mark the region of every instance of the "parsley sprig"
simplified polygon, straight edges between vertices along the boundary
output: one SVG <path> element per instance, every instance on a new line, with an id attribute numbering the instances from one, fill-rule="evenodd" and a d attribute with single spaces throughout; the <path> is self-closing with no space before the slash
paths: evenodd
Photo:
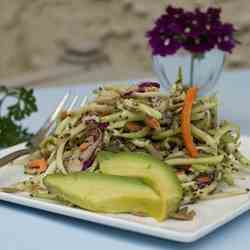
<path id="1" fill-rule="evenodd" d="M 27 89 L 22 87 L 20 88 L 8 88 L 5 86 L 0 86 L 0 148 L 1 148 L 17 144 L 27 140 L 33 135 L 27 131 L 29 130 L 21 125 L 21 121 L 25 118 L 30 116 L 32 113 L 37 111 L 36 100 L 33 93 L 33 89 Z"/>

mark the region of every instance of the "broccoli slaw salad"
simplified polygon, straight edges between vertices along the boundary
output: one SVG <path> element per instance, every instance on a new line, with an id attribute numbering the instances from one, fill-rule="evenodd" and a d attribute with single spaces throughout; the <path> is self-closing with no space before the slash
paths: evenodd
<path id="1" fill-rule="evenodd" d="M 51 174 L 61 173 L 65 175 L 75 172 L 88 172 L 99 173 L 100 169 L 97 155 L 101 151 L 106 151 L 114 153 L 129 152 L 148 154 L 168 165 L 175 173 L 184 192 L 178 209 L 174 218 L 179 219 L 193 219 L 194 211 L 188 211 L 186 206 L 203 200 L 228 197 L 244 194 L 249 190 L 235 186 L 233 191 L 228 191 L 222 187 L 235 185 L 235 180 L 239 174 L 250 166 L 250 162 L 240 151 L 240 128 L 229 121 L 220 121 L 218 117 L 218 107 L 219 103 L 216 95 L 206 96 L 201 97 L 197 95 L 197 87 L 186 88 L 183 84 L 181 74 L 168 92 L 161 91 L 158 83 L 149 81 L 128 86 L 105 85 L 95 90 L 95 98 L 79 110 L 61 113 L 53 132 L 41 144 L 38 150 L 29 156 L 25 165 L 25 174 L 29 175 L 30 179 L 0 190 L 6 192 L 27 192 L 32 196 L 38 198 L 55 199 L 67 205 L 74 206 L 71 202 L 59 199 L 47 189 L 43 182 L 44 177 Z"/>

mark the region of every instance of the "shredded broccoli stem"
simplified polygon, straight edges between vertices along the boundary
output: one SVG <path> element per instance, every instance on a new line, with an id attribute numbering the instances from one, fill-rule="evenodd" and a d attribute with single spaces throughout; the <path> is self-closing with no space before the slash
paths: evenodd
<path id="1" fill-rule="evenodd" d="M 218 125 L 218 105 L 216 105 L 211 111 L 212 116 L 212 120 L 211 122 L 213 127 L 216 128 Z M 215 101 L 217 104 L 218 102 L 218 100 L 215 94 L 211 99 Z"/>
<path id="2" fill-rule="evenodd" d="M 205 118 L 206 123 L 206 127 L 209 128 L 212 126 L 211 113 L 210 111 L 207 111 L 205 112 L 206 116 L 206 120 Z"/>
<path id="3" fill-rule="evenodd" d="M 250 160 L 240 153 L 240 132 L 239 127 L 226 121 L 218 122 L 218 101 L 216 96 L 198 97 L 194 102 L 191 117 L 191 133 L 194 138 L 194 142 L 199 154 L 197 158 L 190 158 L 181 135 L 181 119 L 180 112 L 182 111 L 187 89 L 182 83 L 182 74 L 179 70 L 178 80 L 171 87 L 170 91 L 160 92 L 156 84 L 152 82 L 146 82 L 139 85 L 125 86 L 104 86 L 95 90 L 96 98 L 91 100 L 88 104 L 78 110 L 68 113 L 64 119 L 59 118 L 56 128 L 52 131 L 51 135 L 40 144 L 38 149 L 29 156 L 25 169 L 27 174 L 34 175 L 28 181 L 16 184 L 10 187 L 2 188 L 0 190 L 7 192 L 27 192 L 38 198 L 50 198 L 61 202 L 58 197 L 51 197 L 43 183 L 43 179 L 46 175 L 60 172 L 67 174 L 76 170 L 75 166 L 81 167 L 82 161 L 93 163 L 84 171 L 99 172 L 99 165 L 95 155 L 101 150 L 116 152 L 122 151 L 147 153 L 167 163 L 173 169 L 181 183 L 184 193 L 181 205 L 218 197 L 229 197 L 247 192 L 216 193 L 226 185 L 234 185 L 237 172 L 241 171 L 246 173 L 250 164 Z M 29 166 L 28 161 L 42 159 L 47 160 L 48 168 L 39 173 Z M 96 143 L 97 147 L 93 153 L 87 149 Z M 181 218 L 181 213 L 175 218 Z M 91 119 L 89 123 L 84 121 Z M 127 124 L 134 121 L 137 123 Z"/>
<path id="4" fill-rule="evenodd" d="M 86 125 L 84 123 L 80 123 L 77 127 L 73 128 L 70 132 L 70 137 L 72 138 L 76 136 L 86 128 Z"/>
<path id="5" fill-rule="evenodd" d="M 125 111 L 118 112 L 107 116 L 102 117 L 101 120 L 103 122 L 113 122 L 122 120 L 131 121 L 137 121 L 144 120 L 146 116 L 140 113 L 131 112 L 127 110 L 123 110 Z"/>
<path id="6" fill-rule="evenodd" d="M 196 181 L 189 181 L 191 182 L 186 182 L 182 183 L 182 186 L 184 189 L 192 187 L 196 187 L 197 185 Z"/>
<path id="7" fill-rule="evenodd" d="M 171 104 L 168 108 L 171 110 L 175 110 L 179 108 L 182 108 L 183 107 L 183 103 L 178 103 L 176 104 Z"/>
<path id="8" fill-rule="evenodd" d="M 213 101 L 212 102 L 203 104 L 199 104 L 195 105 L 193 109 L 192 110 L 192 114 L 203 112 L 208 110 L 212 109 L 217 106 L 217 102 Z"/>
<path id="9" fill-rule="evenodd" d="M 162 140 L 168 137 L 174 136 L 181 133 L 181 128 L 176 128 L 178 129 L 171 129 L 169 130 L 156 132 L 152 137 L 154 140 Z"/>
<path id="10" fill-rule="evenodd" d="M 203 200 L 210 200 L 219 199 L 231 197 L 242 195 L 244 195 L 248 193 L 248 191 L 246 190 L 239 190 L 239 191 L 223 192 L 211 194 L 207 196 L 203 197 L 200 198 Z"/>
<path id="11" fill-rule="evenodd" d="M 120 133 L 118 132 L 114 134 L 115 136 L 120 137 L 131 139 L 136 139 L 143 138 L 149 133 L 150 129 L 151 128 L 146 127 L 141 130 L 137 132 L 125 133 Z"/>
<path id="12" fill-rule="evenodd" d="M 223 160 L 224 156 L 223 155 L 220 155 L 216 156 L 207 157 L 193 158 L 188 158 L 166 159 L 165 162 L 169 165 L 184 165 L 201 164 L 215 164 L 219 163 Z"/>
<path id="13" fill-rule="evenodd" d="M 158 111 L 154 109 L 147 105 L 141 103 L 140 102 L 136 108 L 138 108 L 138 110 L 146 114 L 155 118 L 159 120 L 163 117 L 162 116 L 161 112 Z"/>
<path id="14" fill-rule="evenodd" d="M 1 187 L 0 190 L 0 192 L 11 193 L 15 193 L 22 192 L 25 190 L 15 187 Z"/>
<path id="15" fill-rule="evenodd" d="M 157 150 L 154 147 L 150 142 L 149 140 L 145 140 L 136 139 L 132 140 L 132 143 L 137 146 L 143 148 L 144 148 L 150 153 L 154 156 L 157 157 L 157 158 L 162 160 L 163 158 L 162 154 Z"/>
<path id="16" fill-rule="evenodd" d="M 242 154 L 238 151 L 236 152 L 236 156 L 241 164 L 244 166 L 250 166 L 250 159 L 249 159 Z"/>
<path id="17" fill-rule="evenodd" d="M 192 114 L 191 119 L 193 121 L 197 121 L 205 118 L 205 112 L 200 112 L 202 113 L 196 113 Z"/>
<path id="18" fill-rule="evenodd" d="M 226 144 L 230 143 L 234 143 L 235 145 L 236 141 L 236 138 L 230 134 L 228 133 L 227 133 L 223 135 L 220 140 L 220 143 Z"/>
<path id="19" fill-rule="evenodd" d="M 127 121 L 125 120 L 121 120 L 123 121 L 119 121 L 111 123 L 108 127 L 108 129 L 113 130 L 113 129 L 122 128 L 126 125 Z"/>
<path id="20" fill-rule="evenodd" d="M 45 172 L 44 174 L 43 172 L 43 176 L 45 176 L 49 174 L 52 174 L 56 172 L 57 164 L 56 160 L 51 163 L 49 165 L 46 171 Z"/>
<path id="21" fill-rule="evenodd" d="M 113 109 L 112 105 L 100 104 L 98 104 L 94 102 L 93 102 L 91 103 L 90 103 L 84 106 L 77 112 L 76 111 L 76 115 L 80 115 L 85 114 L 89 112 L 110 112 L 114 111 L 114 107 Z"/>
<path id="22" fill-rule="evenodd" d="M 228 169 L 224 169 L 222 178 L 229 186 L 233 186 L 235 184 L 232 172 L 231 173 Z"/>
<path id="23" fill-rule="evenodd" d="M 57 196 L 53 194 L 50 194 L 46 191 L 41 191 L 43 192 L 39 191 L 41 192 L 32 192 L 31 195 L 32 197 L 40 199 L 46 199 L 53 200 L 57 200 Z"/>
<path id="24" fill-rule="evenodd" d="M 214 138 L 218 144 L 220 140 L 223 135 L 232 130 L 235 130 L 237 135 L 236 141 L 237 140 L 238 140 L 240 136 L 240 128 L 237 126 L 231 123 L 227 123 L 227 124 L 218 129 L 217 130 L 214 136 Z"/>
<path id="25" fill-rule="evenodd" d="M 142 148 L 149 144 L 149 140 L 138 139 L 134 139 L 133 141 L 132 139 L 132 143 L 137 146 L 139 147 L 143 147 Z"/>
<path id="26" fill-rule="evenodd" d="M 57 141 L 57 139 L 53 136 L 49 136 L 43 140 L 40 145 L 40 147 L 45 147 L 46 148 L 48 144 L 56 145 Z"/>
<path id="27" fill-rule="evenodd" d="M 167 97 L 167 94 L 166 93 L 158 92 L 148 92 L 142 93 L 136 92 L 131 95 L 133 97 L 142 98 L 157 97 Z"/>
<path id="28" fill-rule="evenodd" d="M 63 174 L 67 174 L 67 172 L 64 166 L 63 159 L 63 153 L 66 145 L 68 141 L 69 140 L 66 140 L 62 142 L 59 146 L 58 151 L 57 149 L 56 160 L 57 167 Z"/>
<path id="29" fill-rule="evenodd" d="M 217 150 L 218 152 L 217 148 L 212 148 L 209 146 L 203 145 L 205 146 L 201 145 L 203 146 L 197 146 L 197 148 L 200 152 L 200 153 L 204 152 L 205 154 L 212 155 L 217 155 Z"/>
<path id="30" fill-rule="evenodd" d="M 111 84 L 107 84 L 103 86 L 103 89 L 106 90 L 110 90 L 120 92 L 124 92 L 131 86 L 128 84 L 121 84 L 117 85 Z"/>
<path id="31" fill-rule="evenodd" d="M 191 129 L 192 135 L 197 138 L 204 142 L 208 145 L 215 149 L 217 148 L 217 144 L 216 140 L 212 138 L 209 134 L 205 132 L 193 125 L 192 124 Z"/>
<path id="32" fill-rule="evenodd" d="M 206 186 L 201 190 L 198 190 L 196 193 L 197 198 L 201 199 L 205 198 L 211 194 L 211 193 L 215 191 L 218 184 L 215 180 L 214 182 L 213 182 L 210 184 Z"/>
<path id="33" fill-rule="evenodd" d="M 111 122 L 122 119 L 124 114 L 124 111 L 122 112 L 123 111 L 119 112 L 105 116 L 101 118 L 101 121 L 104 122 Z"/>
<path id="34" fill-rule="evenodd" d="M 214 171 L 214 167 L 213 165 L 203 164 L 193 164 L 192 167 L 192 169 L 198 172 L 203 172 L 201 173 L 205 172 L 209 172 Z"/>
<path id="35" fill-rule="evenodd" d="M 56 153 L 54 150 L 50 155 L 50 156 L 47 161 L 48 164 L 51 164 L 55 159 Z"/>
<path id="36" fill-rule="evenodd" d="M 167 156 L 167 159 L 172 159 L 180 157 L 185 158 L 187 156 L 185 152 L 183 151 L 179 151 L 172 153 Z"/>
<path id="37" fill-rule="evenodd" d="M 70 117 L 68 116 L 60 122 L 55 130 L 55 134 L 58 135 L 62 134 L 65 129 L 70 123 Z"/>

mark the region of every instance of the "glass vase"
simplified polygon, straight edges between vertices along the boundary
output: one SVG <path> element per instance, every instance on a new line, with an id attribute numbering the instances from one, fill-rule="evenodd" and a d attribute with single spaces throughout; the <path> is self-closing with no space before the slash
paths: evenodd
<path id="1" fill-rule="evenodd" d="M 225 57 L 225 53 L 217 49 L 214 49 L 201 55 L 194 56 L 194 55 L 184 50 L 180 51 L 174 55 L 164 56 L 166 57 L 158 56 L 153 56 L 153 63 L 154 69 L 158 77 L 163 88 L 167 89 L 175 82 L 177 77 L 180 66 L 182 70 L 184 84 L 190 86 L 194 85 L 199 87 L 199 94 L 206 94 L 213 89 L 216 84 L 217 83 L 224 66 Z"/>

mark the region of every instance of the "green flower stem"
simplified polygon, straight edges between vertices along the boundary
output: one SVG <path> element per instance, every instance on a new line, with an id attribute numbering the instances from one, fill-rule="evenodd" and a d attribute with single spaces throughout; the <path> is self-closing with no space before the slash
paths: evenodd
<path id="1" fill-rule="evenodd" d="M 192 87 L 194 83 L 193 81 L 194 73 L 194 67 L 195 55 L 193 54 L 191 54 L 191 58 L 190 73 L 190 87 Z"/>

